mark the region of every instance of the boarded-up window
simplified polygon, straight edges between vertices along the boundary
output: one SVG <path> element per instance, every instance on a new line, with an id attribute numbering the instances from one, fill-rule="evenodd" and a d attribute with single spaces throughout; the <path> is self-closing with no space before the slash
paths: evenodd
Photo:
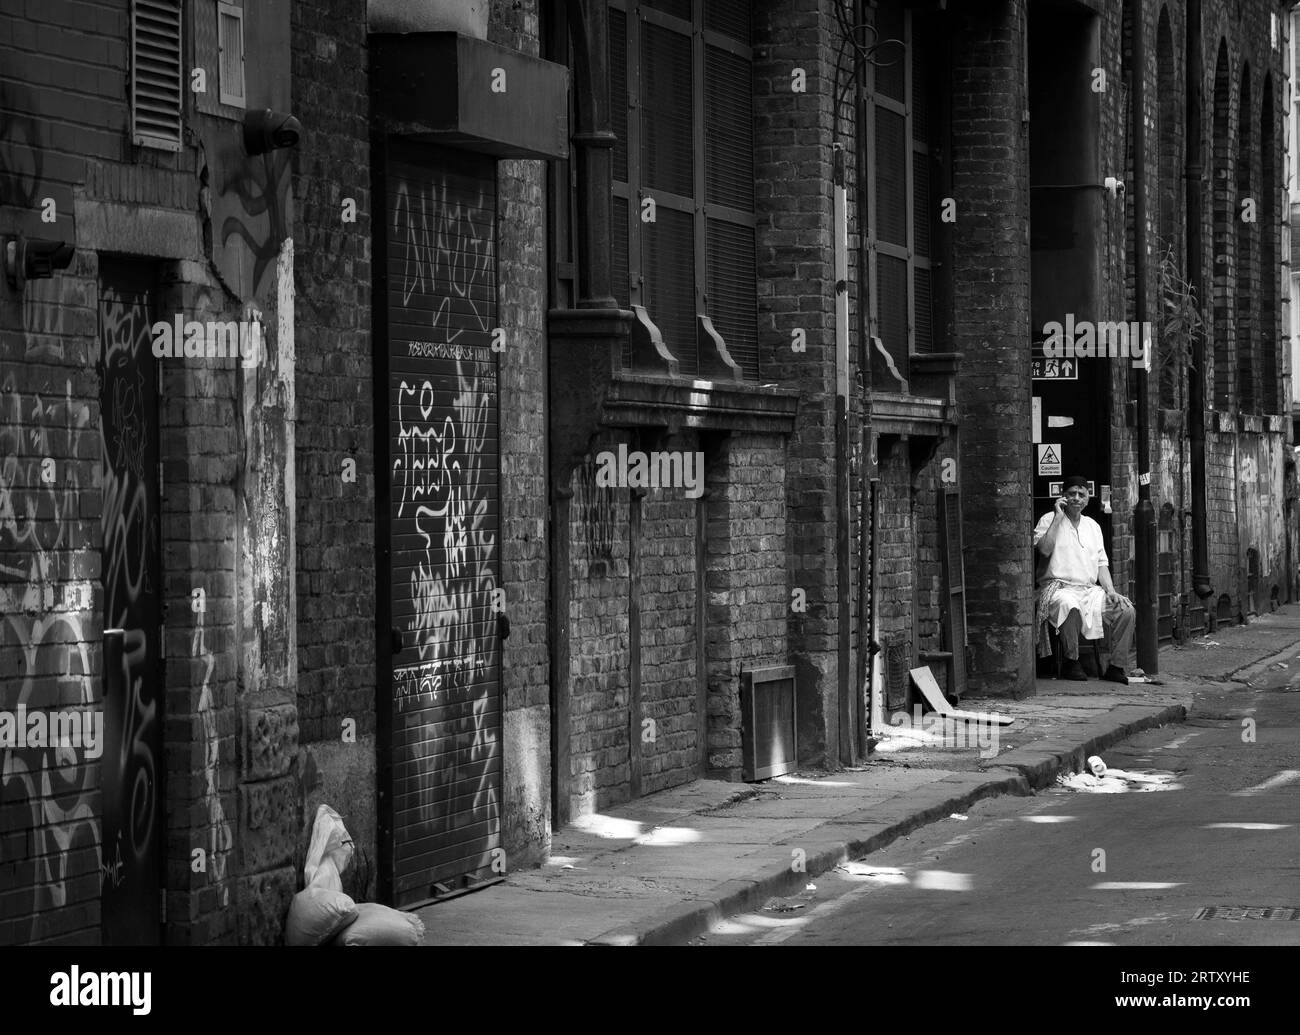
<path id="1" fill-rule="evenodd" d="M 750 5 L 736 0 L 708 0 L 700 6 L 687 0 L 610 0 L 609 42 L 612 123 L 617 139 L 614 151 L 614 294 L 621 305 L 644 305 L 685 377 L 700 372 L 698 317 L 708 316 L 747 380 L 758 378 L 753 160 L 752 62 L 750 47 Z"/>
<path id="2" fill-rule="evenodd" d="M 181 0 L 133 0 L 131 26 L 131 53 L 132 59 L 130 93 L 133 142 L 137 145 L 173 151 L 180 151 L 182 117 Z"/>
<path id="3" fill-rule="evenodd" d="M 939 208 L 948 174 L 939 161 L 946 124 L 942 80 L 948 65 L 942 50 L 942 22 L 905 8 L 901 0 L 881 0 L 873 15 L 879 47 L 868 80 L 867 150 L 872 162 L 866 232 L 871 268 L 870 301 L 874 331 L 900 375 L 906 378 L 912 353 L 942 351 L 946 346 L 945 324 L 937 318 L 947 293 L 947 267 L 942 258 L 946 245 L 939 232 Z M 897 384 L 884 356 L 873 352 L 877 385 Z"/>
<path id="4" fill-rule="evenodd" d="M 220 99 L 223 104 L 243 106 L 245 101 L 243 22 L 242 10 L 231 4 L 219 3 Z"/>

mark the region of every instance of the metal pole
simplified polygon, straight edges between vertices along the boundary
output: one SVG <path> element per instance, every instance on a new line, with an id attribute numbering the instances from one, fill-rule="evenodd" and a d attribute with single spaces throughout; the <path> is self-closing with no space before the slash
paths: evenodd
<path id="1" fill-rule="evenodd" d="M 867 238 L 867 191 L 869 170 L 866 148 L 867 102 L 864 80 L 867 64 L 855 50 L 854 110 L 855 114 L 855 207 L 858 230 L 857 297 L 856 327 L 862 393 L 859 540 L 858 701 L 864 713 L 858 729 L 860 756 L 869 757 L 874 723 L 874 679 L 876 649 L 878 549 L 877 497 L 869 459 L 873 446 L 871 357 L 868 339 L 869 261 Z M 853 0 L 854 31 L 859 32 L 866 15 L 864 0 Z"/>

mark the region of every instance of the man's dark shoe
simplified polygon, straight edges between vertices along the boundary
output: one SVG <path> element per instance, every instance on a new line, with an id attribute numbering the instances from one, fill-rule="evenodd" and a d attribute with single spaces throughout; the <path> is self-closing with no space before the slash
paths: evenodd
<path id="1" fill-rule="evenodd" d="M 1102 677 L 1105 680 L 1121 684 L 1128 685 L 1129 681 L 1123 669 L 1113 665 L 1109 665 Z"/>
<path id="2" fill-rule="evenodd" d="M 1087 681 L 1087 676 L 1082 667 L 1078 659 L 1068 659 L 1064 664 L 1059 678 L 1063 680 L 1080 681 Z"/>

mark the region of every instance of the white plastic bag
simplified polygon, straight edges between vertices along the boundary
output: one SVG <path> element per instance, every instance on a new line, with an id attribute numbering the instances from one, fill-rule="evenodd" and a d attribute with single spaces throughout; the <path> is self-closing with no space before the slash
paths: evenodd
<path id="1" fill-rule="evenodd" d="M 327 805 L 321 804 L 317 811 L 304 867 L 304 880 L 307 887 L 323 887 L 336 892 L 342 892 L 341 874 L 346 871 L 353 852 L 353 843 L 338 813 Z"/>

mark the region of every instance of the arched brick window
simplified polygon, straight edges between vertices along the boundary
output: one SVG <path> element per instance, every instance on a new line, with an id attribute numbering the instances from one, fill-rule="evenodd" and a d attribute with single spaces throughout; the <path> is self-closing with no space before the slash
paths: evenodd
<path id="1" fill-rule="evenodd" d="M 1258 326 L 1255 301 L 1258 297 L 1259 275 L 1256 252 L 1259 240 L 1259 194 L 1255 180 L 1255 152 L 1253 140 L 1254 117 L 1249 64 L 1244 64 L 1242 69 L 1238 111 L 1236 170 L 1236 193 L 1233 205 L 1233 216 L 1236 228 L 1235 307 L 1237 374 L 1237 406 L 1242 413 L 1256 413 L 1259 409 L 1259 387 Z"/>
<path id="2" fill-rule="evenodd" d="M 1274 96 L 1272 79 L 1270 74 L 1264 78 L 1260 111 L 1260 207 L 1258 227 L 1260 252 L 1259 331 L 1259 358 L 1258 375 L 1260 383 L 1259 407 L 1265 413 L 1283 413 L 1280 394 L 1282 376 L 1278 356 L 1278 323 L 1279 229 L 1277 209 L 1277 150 L 1274 126 Z"/>
<path id="3" fill-rule="evenodd" d="M 1219 410 L 1230 407 L 1233 373 L 1232 364 L 1232 299 L 1231 295 L 1233 254 L 1232 221 L 1233 189 L 1229 127 L 1230 105 L 1230 86 L 1226 40 L 1221 40 L 1216 63 L 1213 103 L 1212 203 L 1213 219 L 1213 327 L 1214 385 L 1213 406 Z"/>
<path id="4" fill-rule="evenodd" d="M 1156 141 L 1158 150 L 1157 203 L 1157 238 L 1154 244 L 1155 260 L 1164 272 L 1161 283 L 1172 290 L 1183 278 L 1182 244 L 1178 214 L 1182 203 L 1182 180 L 1179 174 L 1181 131 L 1172 34 L 1167 6 L 1162 7 L 1157 28 L 1156 53 L 1157 75 L 1157 124 Z M 1167 409 L 1181 408 L 1185 394 L 1184 382 L 1186 366 L 1184 360 L 1189 343 L 1185 332 L 1175 341 L 1157 341 L 1156 366 L 1159 373 L 1160 406 Z M 1163 300 L 1157 304 L 1156 319 L 1164 313 Z"/>

